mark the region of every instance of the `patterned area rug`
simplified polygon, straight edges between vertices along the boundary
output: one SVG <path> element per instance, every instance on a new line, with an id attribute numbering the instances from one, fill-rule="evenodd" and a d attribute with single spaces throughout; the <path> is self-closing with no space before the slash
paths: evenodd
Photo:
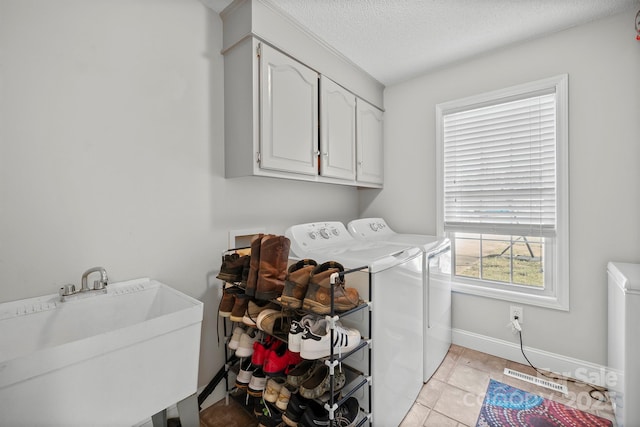
<path id="1" fill-rule="evenodd" d="M 476 425 L 476 427 L 576 427 L 588 426 L 599 427 L 612 427 L 612 422 L 601 417 L 578 410 L 502 383 L 491 379 Z"/>

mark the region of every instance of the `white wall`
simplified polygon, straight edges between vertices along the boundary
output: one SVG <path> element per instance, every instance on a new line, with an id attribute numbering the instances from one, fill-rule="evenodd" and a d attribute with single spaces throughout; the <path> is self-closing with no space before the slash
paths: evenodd
<path id="1" fill-rule="evenodd" d="M 200 374 L 200 385 L 205 385 L 222 364 L 222 346 L 216 342 L 216 322 L 220 283 L 215 277 L 220 266 L 220 253 L 227 247 L 228 231 L 259 226 L 279 235 L 292 223 L 332 219 L 346 221 L 357 216 L 357 189 L 347 187 L 261 178 L 224 179 L 222 28 L 220 18 L 196 0 L 60 0 L 53 2 L 37 0 L 0 0 L 0 302 L 57 292 L 62 283 L 79 283 L 82 272 L 93 265 L 105 266 L 112 282 L 149 275 L 205 302 Z"/>
<path id="2" fill-rule="evenodd" d="M 636 41 L 633 25 L 636 8 L 622 14 L 514 46 L 444 68 L 385 89 L 385 188 L 380 192 L 368 190 L 360 193 L 361 216 L 384 216 L 396 231 L 436 233 L 435 104 L 564 73 L 569 73 L 570 229 L 570 311 L 566 312 L 525 306 L 524 344 L 545 351 L 598 364 L 606 364 L 606 263 L 610 260 L 640 262 L 640 167 L 640 43 Z M 453 300 L 453 324 L 456 329 L 516 343 L 516 338 L 506 327 L 510 303 L 455 293 Z"/>
<path id="3" fill-rule="evenodd" d="M 53 2 L 34 0 L 0 0 L 0 302 L 55 292 L 64 283 L 78 283 L 83 270 L 96 264 L 106 267 L 113 281 L 149 275 L 205 302 L 200 383 L 206 384 L 220 365 L 222 351 L 215 338 L 219 283 L 215 278 L 229 230 L 261 226 L 277 234 L 293 223 L 330 219 L 347 221 L 358 216 L 382 215 L 397 231 L 435 233 L 434 105 L 439 102 L 566 72 L 570 75 L 571 309 L 569 313 L 526 307 L 526 345 L 598 363 L 606 363 L 606 262 L 611 259 L 640 263 L 639 191 L 640 127 L 640 44 L 633 39 L 633 11 L 481 57 L 390 87 L 385 94 L 386 120 L 385 190 L 359 190 L 346 187 L 258 178 L 223 179 L 223 73 L 220 18 L 195 0 L 60 0 Z M 504 326 L 509 303 L 456 294 L 454 298 L 454 327 L 507 340 L 515 340 Z"/>

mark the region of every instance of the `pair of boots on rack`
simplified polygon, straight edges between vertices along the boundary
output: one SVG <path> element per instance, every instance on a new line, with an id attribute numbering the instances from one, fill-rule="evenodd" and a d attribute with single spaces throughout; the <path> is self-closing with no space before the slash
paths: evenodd
<path id="1" fill-rule="evenodd" d="M 217 278 L 226 282 L 240 285 L 242 287 L 246 286 L 250 264 L 250 256 L 235 252 L 233 253 L 223 255 L 222 262 L 219 273 L 216 277 Z"/>
<path id="2" fill-rule="evenodd" d="M 247 308 L 249 300 L 249 298 L 245 293 L 244 289 L 238 286 L 225 284 L 223 287 L 223 294 L 219 306 L 219 316 L 222 317 L 229 318 L 233 322 L 241 322 Z"/>
<path id="3" fill-rule="evenodd" d="M 294 309 L 302 308 L 317 314 L 330 314 L 332 302 L 331 295 L 331 290 L 333 286 L 333 307 L 336 312 L 347 311 L 356 307 L 362 302 L 356 288 L 346 288 L 344 278 L 331 286 L 330 279 L 333 274 L 343 272 L 344 268 L 339 262 L 329 261 L 318 265 L 316 261 L 309 259 L 303 259 L 289 267 L 282 295 L 280 299 L 283 307 Z"/>
<path id="4" fill-rule="evenodd" d="M 262 233 L 257 235 L 252 239 L 251 246 L 251 254 L 245 294 L 259 300 L 271 300 L 280 296 L 284 288 L 284 280 L 286 276 L 290 245 L 290 241 L 287 237 L 283 236 Z"/>

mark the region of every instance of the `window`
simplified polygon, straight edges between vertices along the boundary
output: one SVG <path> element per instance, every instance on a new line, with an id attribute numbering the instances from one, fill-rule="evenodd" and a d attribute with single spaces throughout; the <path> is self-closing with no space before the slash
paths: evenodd
<path id="1" fill-rule="evenodd" d="M 452 241 L 452 272 L 454 279 L 454 290 L 469 293 L 568 310 L 568 235 L 567 76 L 563 75 L 523 85 L 437 105 L 438 195 L 438 222 L 441 233 L 445 233 Z"/>

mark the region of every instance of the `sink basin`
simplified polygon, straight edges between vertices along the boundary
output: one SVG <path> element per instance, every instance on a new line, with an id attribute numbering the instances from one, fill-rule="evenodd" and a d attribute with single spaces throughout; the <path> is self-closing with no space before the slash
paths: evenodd
<path id="1" fill-rule="evenodd" d="M 131 426 L 196 393 L 201 326 L 203 311 L 203 303 L 157 281 L 145 278 L 107 285 L 107 294 L 64 302 L 55 294 L 0 304 L 0 425 L 49 426 L 53 425 L 68 426 Z"/>

